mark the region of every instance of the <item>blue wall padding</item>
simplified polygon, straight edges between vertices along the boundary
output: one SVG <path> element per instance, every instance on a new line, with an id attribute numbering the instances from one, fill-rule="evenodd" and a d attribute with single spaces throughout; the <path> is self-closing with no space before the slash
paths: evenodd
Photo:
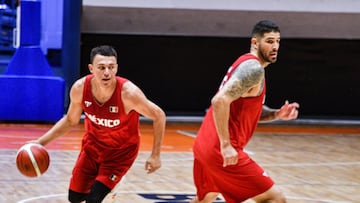
<path id="1" fill-rule="evenodd" d="M 9 63 L 7 68 L 4 73 L 6 74 L 21 75 L 27 75 L 48 76 L 54 76 L 54 74 L 51 69 L 50 66 L 41 49 L 40 46 L 36 46 L 34 45 L 32 46 L 21 46 L 17 49 Z"/>
<path id="2" fill-rule="evenodd" d="M 54 76 L 49 64 L 44 55 L 40 47 L 40 22 L 41 6 L 40 1 L 32 0 L 23 0 L 20 2 L 21 8 L 21 14 L 20 45 L 16 50 L 4 74 L 0 76 L 0 120 L 19 121 L 28 121 L 51 122 L 57 121 L 63 116 L 64 110 L 64 105 L 65 81 L 60 77 Z"/>
<path id="3" fill-rule="evenodd" d="M 20 29 L 21 34 L 20 41 L 20 46 L 23 45 L 40 45 L 41 33 L 41 6 L 40 1 L 26 1 L 22 0 L 20 6 L 21 4 L 21 10 L 20 14 L 21 18 Z"/>
<path id="4" fill-rule="evenodd" d="M 46 121 L 51 122 L 56 121 L 63 116 L 64 108 L 64 99 L 65 85 L 64 80 L 58 77 L 48 76 L 49 77 L 44 76 L 40 77 L 36 76 L 1 75 L 0 75 L 0 85 L 1 89 L 0 100 L 0 120 L 23 121 L 39 121 L 43 122 Z"/>

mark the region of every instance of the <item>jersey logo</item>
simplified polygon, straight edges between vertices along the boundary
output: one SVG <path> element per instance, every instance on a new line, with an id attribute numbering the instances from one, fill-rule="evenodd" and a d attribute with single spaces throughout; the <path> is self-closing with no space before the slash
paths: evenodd
<path id="1" fill-rule="evenodd" d="M 116 175 L 112 174 L 109 176 L 109 179 L 114 182 L 117 181 L 118 177 Z"/>
<path id="2" fill-rule="evenodd" d="M 109 109 L 110 112 L 113 113 L 118 113 L 118 107 L 116 106 L 110 106 Z"/>
<path id="3" fill-rule="evenodd" d="M 264 171 L 262 175 L 265 177 L 269 177 L 269 175 Z"/>
<path id="4" fill-rule="evenodd" d="M 92 103 L 93 102 L 85 101 L 84 102 L 86 107 L 89 107 Z"/>
<path id="5" fill-rule="evenodd" d="M 111 120 L 113 119 L 98 118 L 94 115 L 89 114 L 85 112 L 85 114 L 89 119 L 90 120 L 94 123 L 98 125 L 107 127 L 112 128 L 120 125 L 120 121 L 119 119 Z"/>

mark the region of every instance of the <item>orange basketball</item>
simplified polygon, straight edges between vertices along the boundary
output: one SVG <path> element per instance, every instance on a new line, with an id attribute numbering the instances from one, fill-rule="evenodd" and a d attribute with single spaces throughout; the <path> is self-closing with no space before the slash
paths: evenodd
<path id="1" fill-rule="evenodd" d="M 38 177 L 45 173 L 49 166 L 50 160 L 49 155 L 46 149 L 42 145 L 34 143 L 29 143 L 24 145 L 18 150 L 16 158 L 16 162 L 18 170 L 24 175 L 28 177 Z"/>

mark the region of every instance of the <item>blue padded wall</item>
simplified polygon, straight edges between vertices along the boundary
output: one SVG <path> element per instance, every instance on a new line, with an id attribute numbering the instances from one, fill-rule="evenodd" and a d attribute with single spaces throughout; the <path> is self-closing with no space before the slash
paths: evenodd
<path id="1" fill-rule="evenodd" d="M 63 94 L 65 90 L 64 87 L 64 81 L 60 77 L 48 76 L 13 75 L 0 75 L 0 85 L 1 89 L 0 100 L 0 120 L 19 121 L 28 121 L 51 122 L 56 121 L 63 116 L 64 97 Z"/>
<path id="2" fill-rule="evenodd" d="M 40 47 L 41 23 L 41 2 L 36 0 L 21 0 L 20 31 L 20 45 L 16 50 L 4 74 L 0 76 L 0 120 L 20 121 L 53 122 L 58 120 L 63 116 L 64 110 L 64 103 L 65 81 L 60 77 L 54 75 Z"/>

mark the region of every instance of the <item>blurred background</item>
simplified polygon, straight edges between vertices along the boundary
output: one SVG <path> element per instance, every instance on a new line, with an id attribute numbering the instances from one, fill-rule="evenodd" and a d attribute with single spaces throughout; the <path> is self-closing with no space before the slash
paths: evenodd
<path id="1" fill-rule="evenodd" d="M 163 108 L 169 116 L 196 117 L 201 119 L 229 66 L 241 55 L 249 51 L 251 29 L 257 21 L 267 19 L 275 21 L 281 28 L 281 45 L 277 62 L 266 68 L 267 87 L 266 104 L 271 107 L 279 108 L 286 99 L 300 103 L 300 119 L 318 119 L 355 121 L 360 119 L 360 110 L 358 106 L 360 97 L 360 87 L 358 83 L 360 74 L 359 60 L 360 54 L 360 2 L 356 0 L 275 0 L 270 2 L 265 0 L 254 1 L 232 0 L 217 1 L 213 0 L 184 0 L 180 1 L 170 0 L 120 0 L 40 0 L 40 41 L 39 46 L 54 76 L 64 80 L 64 91 L 51 91 L 52 97 L 57 94 L 64 100 L 54 118 L 28 116 L 12 118 L 9 112 L 0 112 L 0 120 L 46 122 L 53 122 L 66 112 L 69 103 L 68 92 L 73 82 L 80 77 L 88 74 L 89 53 L 92 47 L 103 44 L 113 45 L 118 52 L 119 75 L 128 78 L 140 87 L 149 98 Z M 0 0 L 0 73 L 7 79 L 14 76 L 9 73 L 9 64 L 17 51 L 22 37 L 31 36 L 33 32 L 24 33 L 19 30 L 20 19 L 18 8 L 26 1 Z M 23 88 L 11 95 L 12 100 L 22 96 Z M 9 82 L 0 82 L 1 87 L 5 89 Z M 0 98 L 8 98 L 8 93 L 0 93 Z M 34 108 L 27 108 L 30 115 Z M 34 61 L 30 59 L 29 63 L 38 63 Z"/>

